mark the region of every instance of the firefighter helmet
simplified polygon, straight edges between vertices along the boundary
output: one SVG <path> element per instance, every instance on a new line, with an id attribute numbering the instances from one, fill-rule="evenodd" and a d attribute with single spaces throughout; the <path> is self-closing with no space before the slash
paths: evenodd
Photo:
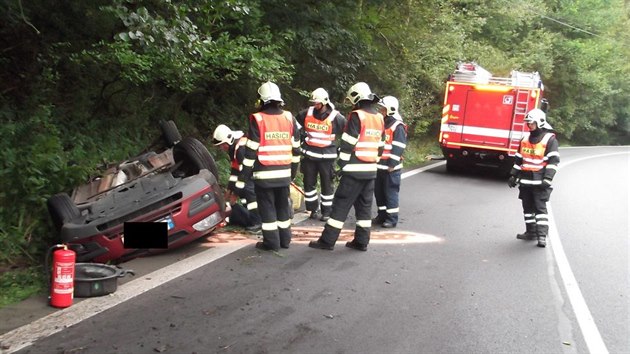
<path id="1" fill-rule="evenodd" d="M 386 96 L 382 98 L 382 99 L 379 103 L 387 109 L 387 115 L 393 115 L 398 112 L 399 104 L 398 100 L 395 97 L 391 96 Z"/>
<path id="2" fill-rule="evenodd" d="M 259 96 L 262 103 L 267 103 L 271 101 L 276 101 L 281 103 L 285 103 L 282 99 L 279 87 L 274 83 L 268 81 L 260 86 L 257 92 Z"/>
<path id="3" fill-rule="evenodd" d="M 546 121 L 546 116 L 545 112 L 540 109 L 536 108 L 528 112 L 524 120 L 527 123 L 536 123 L 536 124 L 538 128 L 549 129 L 549 130 L 553 129 L 551 125 Z"/>
<path id="4" fill-rule="evenodd" d="M 311 93 L 311 97 L 309 101 L 313 103 L 320 103 L 324 105 L 328 105 L 333 109 L 335 108 L 333 104 L 330 101 L 329 96 L 326 90 L 322 88 L 317 88 Z"/>
<path id="5" fill-rule="evenodd" d="M 352 86 L 347 92 L 347 98 L 353 105 L 362 100 L 367 100 L 372 101 L 379 98 L 373 93 L 372 93 L 367 83 L 363 82 L 359 82 Z"/>
<path id="6" fill-rule="evenodd" d="M 231 145 L 233 144 L 235 139 L 239 139 L 245 134 L 241 131 L 233 131 L 227 126 L 222 124 L 216 127 L 213 134 L 213 141 L 214 145 L 220 145 L 224 143 Z"/>

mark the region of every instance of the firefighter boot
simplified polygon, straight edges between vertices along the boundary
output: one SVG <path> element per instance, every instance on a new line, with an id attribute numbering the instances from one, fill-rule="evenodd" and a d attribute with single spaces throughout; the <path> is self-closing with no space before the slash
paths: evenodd
<path id="1" fill-rule="evenodd" d="M 372 225 L 382 225 L 386 218 L 384 214 L 384 213 L 379 212 L 377 216 L 372 219 Z"/>
<path id="2" fill-rule="evenodd" d="M 308 247 L 325 250 L 332 250 L 334 249 L 334 245 L 331 245 L 323 242 L 318 239 L 319 240 L 311 241 L 309 242 Z"/>
<path id="3" fill-rule="evenodd" d="M 539 229 L 537 236 L 537 246 L 542 248 L 546 247 L 546 233 L 542 232 Z"/>
<path id="4" fill-rule="evenodd" d="M 330 217 L 332 210 L 332 206 L 322 204 L 321 209 L 321 216 L 319 220 L 322 221 L 327 221 L 331 218 Z"/>
<path id="5" fill-rule="evenodd" d="M 360 244 L 353 240 L 354 241 L 348 241 L 345 246 L 359 251 L 367 251 L 367 245 Z"/>
<path id="6" fill-rule="evenodd" d="M 536 224 L 531 223 L 527 223 L 529 224 L 526 224 L 526 231 L 523 233 L 515 235 L 517 239 L 526 240 L 537 240 Z"/>

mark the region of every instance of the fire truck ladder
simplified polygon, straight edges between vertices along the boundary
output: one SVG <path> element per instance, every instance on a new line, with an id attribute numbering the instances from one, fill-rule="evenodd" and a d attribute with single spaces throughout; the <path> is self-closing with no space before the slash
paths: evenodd
<path id="1" fill-rule="evenodd" d="M 525 89 L 517 88 L 513 119 L 512 120 L 512 126 L 510 134 L 510 144 L 509 146 L 510 150 L 517 150 L 519 146 L 520 141 L 525 124 L 524 121 L 525 116 L 529 110 L 529 101 L 530 89 Z M 514 153 L 510 151 L 509 155 L 514 155 Z"/>

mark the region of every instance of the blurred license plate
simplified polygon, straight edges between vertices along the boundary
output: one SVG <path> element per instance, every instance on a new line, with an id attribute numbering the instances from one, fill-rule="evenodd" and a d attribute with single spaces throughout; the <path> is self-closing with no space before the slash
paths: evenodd
<path id="1" fill-rule="evenodd" d="M 168 230 L 170 230 L 174 228 L 174 222 L 170 216 L 168 216 L 166 217 L 158 220 L 155 222 L 162 222 L 167 223 L 168 227 L 167 225 Z"/>

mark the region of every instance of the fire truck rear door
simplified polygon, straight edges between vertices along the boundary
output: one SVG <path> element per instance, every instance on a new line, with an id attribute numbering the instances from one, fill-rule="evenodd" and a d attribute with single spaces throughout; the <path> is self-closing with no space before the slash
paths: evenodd
<path id="1" fill-rule="evenodd" d="M 475 89 L 468 91 L 464 113 L 462 142 L 468 144 L 481 145 L 496 148 L 508 148 L 515 96 L 512 90 L 500 91 L 491 91 Z"/>

